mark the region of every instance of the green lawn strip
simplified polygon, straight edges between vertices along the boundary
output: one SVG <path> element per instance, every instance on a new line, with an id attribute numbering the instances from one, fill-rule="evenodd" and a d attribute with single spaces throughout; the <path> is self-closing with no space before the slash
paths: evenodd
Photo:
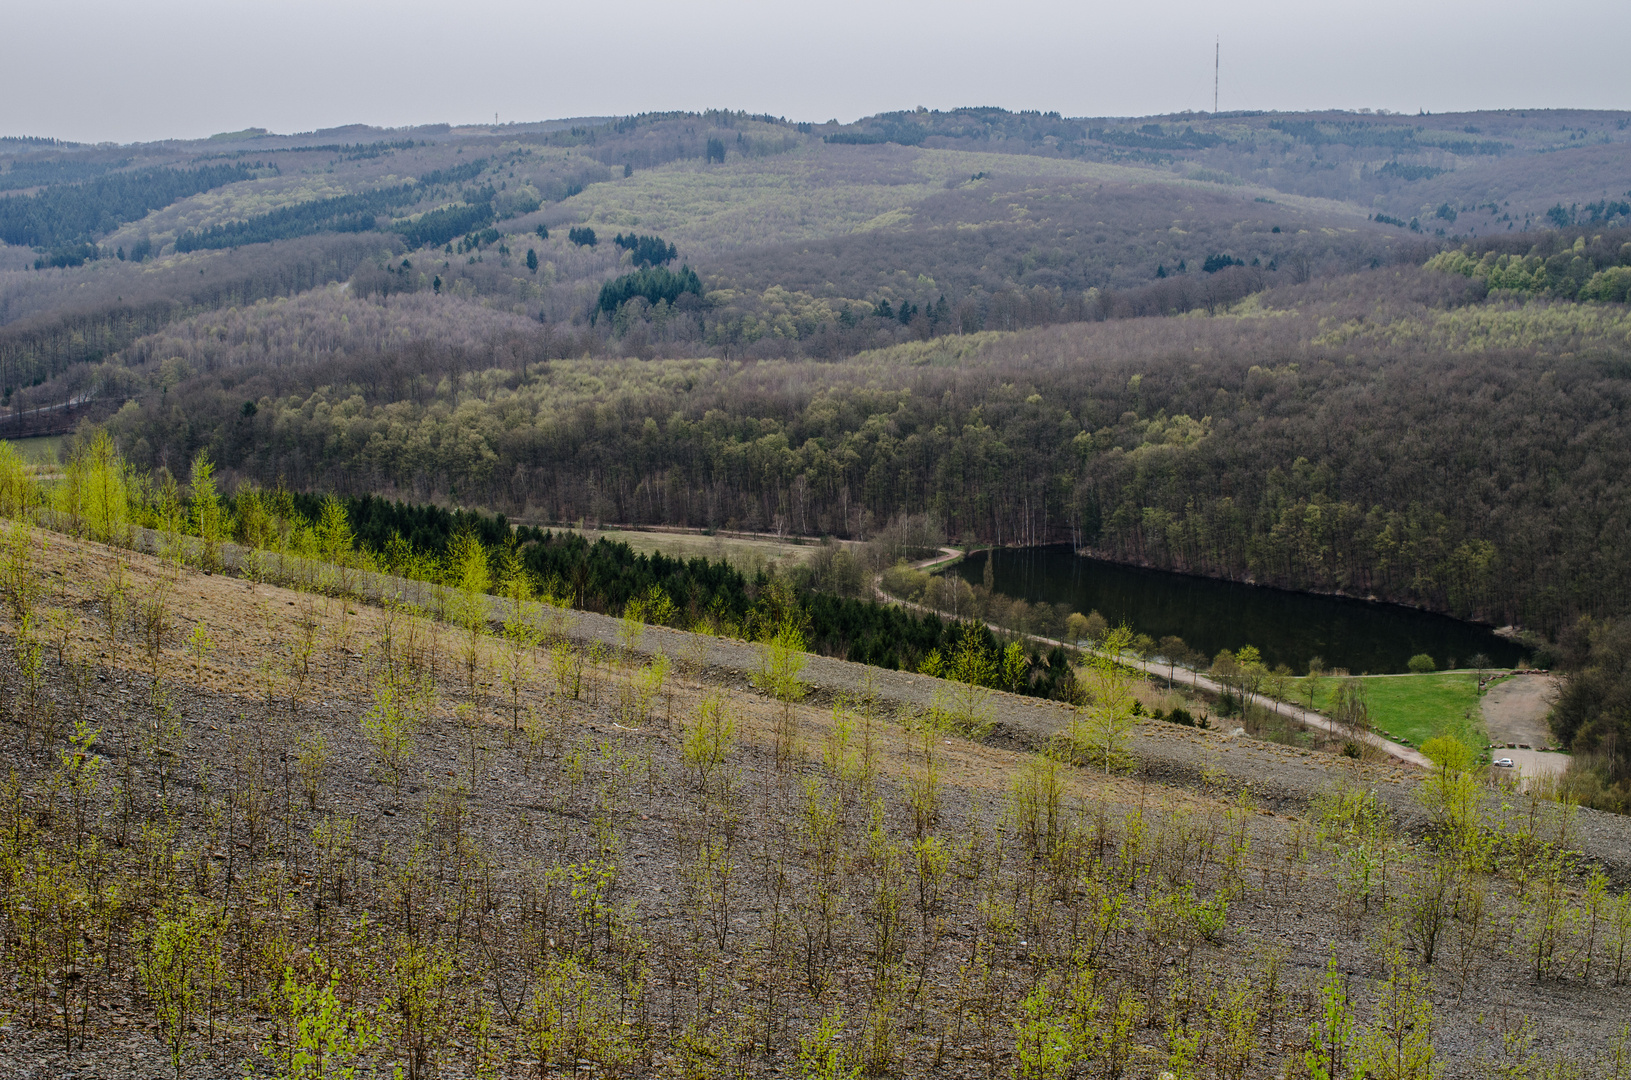
<path id="1" fill-rule="evenodd" d="M 1468 671 L 1452 671 L 1421 674 L 1359 677 L 1366 691 L 1372 724 L 1379 733 L 1396 740 L 1408 740 L 1414 747 L 1438 734 L 1454 734 L 1467 728 L 1469 713 L 1473 730 L 1481 730 L 1482 720 L 1475 673 Z M 1315 697 L 1315 707 L 1329 716 L 1333 711 L 1338 679 L 1324 678 L 1319 681 Z M 1292 699 L 1307 705 L 1306 679 L 1296 679 Z"/>

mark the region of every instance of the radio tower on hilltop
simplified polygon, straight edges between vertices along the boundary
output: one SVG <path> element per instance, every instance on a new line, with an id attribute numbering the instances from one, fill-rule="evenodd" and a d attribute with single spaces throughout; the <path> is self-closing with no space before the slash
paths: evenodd
<path id="1" fill-rule="evenodd" d="M 1218 93 L 1219 77 L 1220 55 L 1220 37 L 1215 42 L 1214 86 L 1214 117 L 1218 112 Z"/>

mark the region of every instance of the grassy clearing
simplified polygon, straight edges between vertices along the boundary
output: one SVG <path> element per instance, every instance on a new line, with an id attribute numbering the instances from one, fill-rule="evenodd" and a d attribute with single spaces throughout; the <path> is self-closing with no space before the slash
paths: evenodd
<path id="1" fill-rule="evenodd" d="M 1023 155 L 893 146 L 843 147 L 815 143 L 773 157 L 736 160 L 719 167 L 686 160 L 642 171 L 621 182 L 593 185 L 566 202 L 598 227 L 652 229 L 686 247 L 736 248 L 749 245 L 809 241 L 870 229 L 906 226 L 912 222 L 914 205 L 976 175 L 1078 182 L 1085 197 L 1105 183 L 1152 183 L 1212 190 L 1215 186 L 1161 169 Z M 1342 220 L 1360 217 L 1352 204 L 1274 194 L 1277 202 Z M 1016 223 L 1028 216 L 1015 204 Z M 1247 195 L 1257 188 L 1237 188 Z"/>
<path id="2" fill-rule="evenodd" d="M 652 229 L 684 246 L 711 245 L 730 249 L 753 244 L 811 241 L 865 229 L 909 224 L 913 205 L 979 172 L 1044 179 L 1074 179 L 1084 183 L 1176 180 L 1168 173 L 1131 167 L 1013 155 L 892 147 L 830 147 L 818 143 L 775 157 L 735 161 L 723 166 L 707 166 L 690 159 L 639 172 L 621 183 L 593 185 L 568 201 L 597 226 Z"/>
<path id="3" fill-rule="evenodd" d="M 7 441 L 24 460 L 34 463 L 56 463 L 58 456 L 58 451 L 65 437 L 58 435 L 5 440 L 0 441 Z"/>
<path id="4" fill-rule="evenodd" d="M 817 545 L 702 534 L 610 529 L 597 530 L 564 528 L 556 531 L 580 532 L 592 542 L 600 538 L 626 543 L 638 554 L 662 553 L 671 557 L 689 558 L 698 557 L 726 561 L 744 571 L 752 571 L 774 562 L 784 565 L 797 565 L 808 561 L 821 548 Z"/>
<path id="5" fill-rule="evenodd" d="M 1406 740 L 1417 746 L 1437 734 L 1454 732 L 1470 723 L 1476 730 L 1483 726 L 1475 673 L 1470 671 L 1449 671 L 1410 675 L 1364 676 L 1359 680 L 1364 686 L 1373 723 L 1378 731 L 1392 738 Z M 1326 678 L 1317 681 L 1314 700 L 1316 708 L 1329 714 L 1333 709 L 1338 680 Z M 1293 699 L 1305 705 L 1308 700 L 1307 679 L 1296 679 Z"/>

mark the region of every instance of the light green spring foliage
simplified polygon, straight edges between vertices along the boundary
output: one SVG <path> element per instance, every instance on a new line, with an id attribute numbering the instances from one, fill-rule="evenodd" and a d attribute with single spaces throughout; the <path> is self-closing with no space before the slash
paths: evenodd
<path id="1" fill-rule="evenodd" d="M 570 1075 L 586 1061 L 596 1067 L 599 1075 L 628 1075 L 639 1054 L 637 1026 L 628 1023 L 626 1008 L 639 1008 L 640 994 L 620 985 L 618 978 L 577 957 L 555 955 L 540 963 L 533 992 L 525 1003 L 518 1018 L 524 1044 L 539 1063 L 541 1075 Z M 565 1074 L 553 1071 L 558 1062 L 567 1065 Z M 575 871 L 571 876 L 575 883 L 580 877 Z"/>
<path id="2" fill-rule="evenodd" d="M 1435 763 L 1434 771 L 1418 791 L 1419 800 L 1432 816 L 1441 833 L 1441 840 L 1450 847 L 1444 854 L 1466 863 L 1469 870 L 1482 870 L 1488 855 L 1488 837 L 1480 822 L 1480 808 L 1487 791 L 1473 771 L 1477 763 L 1475 754 L 1465 742 L 1452 736 L 1439 736 L 1422 744 L 1422 753 Z"/>
<path id="3" fill-rule="evenodd" d="M 1373 1021 L 1359 1036 L 1354 1074 L 1376 1080 L 1430 1080 L 1439 1075 L 1432 1042 L 1434 1014 L 1429 988 L 1422 973 L 1394 946 L 1385 958 L 1388 974 L 1380 990 Z"/>
<path id="4" fill-rule="evenodd" d="M 1078 1074 L 1082 1065 L 1096 1065 L 1100 1075 L 1120 1076 L 1134 1053 L 1134 1033 L 1145 1011 L 1136 997 L 1124 993 L 1108 998 L 1100 992 L 1093 970 L 1083 965 L 1047 974 L 1023 1000 L 1015 1030 L 1016 1074 L 1024 1080 L 1062 1080 Z"/>
<path id="5" fill-rule="evenodd" d="M 486 596 L 492 588 L 493 580 L 487 552 L 472 532 L 461 532 L 451 539 L 443 563 L 443 583 L 453 591 L 454 621 L 467 628 L 484 622 L 486 613 Z"/>
<path id="6" fill-rule="evenodd" d="M 43 532 L 22 521 L 13 521 L 0 527 L 0 593 L 4 599 L 8 613 L 16 626 L 20 627 L 31 617 L 43 587 L 39 567 L 40 554 L 47 542 Z"/>
<path id="7" fill-rule="evenodd" d="M 1491 250 L 1478 259 L 1461 249 L 1438 253 L 1424 264 L 1425 269 L 1456 274 L 1485 281 L 1488 291 L 1505 291 L 1542 296 L 1555 293 L 1595 302 L 1625 302 L 1631 289 L 1631 266 L 1615 266 L 1596 271 L 1575 290 L 1575 279 L 1557 277 L 1548 270 L 1545 259 L 1537 255 L 1499 254 Z M 1577 242 L 1577 247 L 1584 249 L 1583 243 Z"/>
<path id="8" fill-rule="evenodd" d="M 239 537 L 246 547 L 257 550 L 271 549 L 278 546 L 281 537 L 274 499 L 251 484 L 243 484 L 236 490 L 235 495 Z"/>
<path id="9" fill-rule="evenodd" d="M 999 661 L 986 650 L 978 633 L 965 632 L 947 659 L 942 659 L 938 651 L 932 652 L 922 668 L 923 672 L 946 680 L 936 691 L 930 710 L 930 722 L 935 729 L 979 739 L 989 731 L 992 721 L 990 705 L 991 689 L 997 682 L 1000 670 Z"/>
<path id="10" fill-rule="evenodd" d="M 413 1075 L 423 1075 L 427 1066 L 431 1065 L 434 1048 L 445 1042 L 455 1023 L 456 1000 L 453 957 L 436 945 L 422 945 L 404 935 L 397 938 L 391 971 L 401 1039 L 413 1059 Z"/>
<path id="11" fill-rule="evenodd" d="M 862 1067 L 854 1063 L 841 1044 L 842 1014 L 838 1009 L 823 1018 L 814 1031 L 799 1040 L 799 1067 L 802 1080 L 858 1080 Z"/>
<path id="12" fill-rule="evenodd" d="M 499 555 L 499 593 L 508 601 L 500 637 L 503 649 L 500 673 L 512 714 L 512 730 L 520 730 L 523 692 L 533 669 L 536 650 L 544 643 L 546 635 L 534 622 L 538 605 L 534 600 L 535 590 L 532 578 L 523 565 L 515 545 L 510 542 Z"/>
<path id="13" fill-rule="evenodd" d="M 716 693 L 704 697 L 697 707 L 695 722 L 685 730 L 681 749 L 683 762 L 696 774 L 698 787 L 706 791 L 723 766 L 730 752 L 735 734 L 735 715 L 727 708 L 724 698 Z"/>
<path id="14" fill-rule="evenodd" d="M 570 640 L 562 636 L 553 641 L 550 646 L 551 666 L 555 678 L 557 695 L 564 700 L 577 700 L 582 692 L 585 654 Z"/>
<path id="15" fill-rule="evenodd" d="M 652 708 L 666 687 L 672 663 L 667 656 L 658 653 L 649 664 L 639 670 L 634 680 L 638 690 L 638 710 L 636 718 L 640 723 L 649 718 Z"/>
<path id="16" fill-rule="evenodd" d="M 211 904 L 181 896 L 144 935 L 137 965 L 144 989 L 151 1002 L 161 1039 L 178 1080 L 183 1074 L 187 1062 L 190 1033 L 213 988 L 225 982 L 221 956 L 222 927 L 219 913 Z"/>
<path id="17" fill-rule="evenodd" d="M 1374 791 L 1351 785 L 1340 784 L 1320 792 L 1311 805 L 1317 836 L 1322 842 L 1338 846 L 1350 839 L 1364 841 L 1384 841 L 1391 837 L 1392 827 L 1387 808 Z"/>
<path id="18" fill-rule="evenodd" d="M 644 638 L 645 622 L 644 606 L 638 598 L 625 605 L 617 633 L 617 640 L 620 650 L 630 656 L 639 650 Z"/>
<path id="19" fill-rule="evenodd" d="M 1392 320 L 1352 320 L 1331 326 L 1312 339 L 1312 345 L 1337 348 L 1360 342 L 1396 347 L 1415 347 L 1438 351 L 1473 353 L 1497 350 L 1531 350 L 1550 354 L 1562 348 L 1579 349 L 1591 347 L 1622 348 L 1631 341 L 1631 313 L 1624 308 L 1560 303 L 1530 303 L 1517 307 L 1477 305 L 1446 311 L 1432 311 Z"/>
<path id="20" fill-rule="evenodd" d="M 1053 1080 L 1067 1076 L 1071 1065 L 1071 1048 L 1067 1030 L 1055 1017 L 1050 993 L 1047 987 L 1039 985 L 1021 1002 L 1019 1019 L 1016 1025 L 1015 1072 L 1019 1080 Z"/>
<path id="21" fill-rule="evenodd" d="M 504 598 L 510 604 L 510 618 L 521 618 L 529 613 L 539 594 L 538 584 L 526 567 L 512 533 L 497 555 L 496 575 L 497 581 L 496 594 Z"/>
<path id="22" fill-rule="evenodd" d="M 776 700 L 788 704 L 802 699 L 806 688 L 799 678 L 808 661 L 802 631 L 791 617 L 785 617 L 765 633 L 759 645 L 759 668 L 753 677 L 753 684 Z"/>
<path id="23" fill-rule="evenodd" d="M 320 955 L 313 955 L 311 982 L 292 967 L 286 967 L 277 994 L 277 1004 L 289 1022 L 291 1035 L 286 1046 L 271 1040 L 261 1046 L 261 1052 L 279 1063 L 274 1080 L 354 1080 L 368 1053 L 384 1039 L 384 1023 L 393 1006 L 388 997 L 377 1008 L 363 1009 L 345 1005 L 337 971 L 327 967 Z"/>
<path id="24" fill-rule="evenodd" d="M 114 447 L 113 441 L 106 431 L 98 431 L 86 455 L 85 497 L 86 515 L 92 539 L 107 543 L 130 543 L 130 496 L 133 486 L 130 468 Z"/>
<path id="25" fill-rule="evenodd" d="M 195 623 L 189 634 L 185 647 L 186 651 L 193 657 L 195 669 L 195 680 L 200 686 L 202 683 L 202 670 L 208 656 L 214 649 L 215 643 L 208 632 L 207 624 L 200 620 Z"/>
<path id="26" fill-rule="evenodd" d="M 373 745 L 393 787 L 399 787 L 418 732 L 434 703 L 435 692 L 428 680 L 418 682 L 386 675 L 375 688 L 373 705 L 360 721 Z"/>
<path id="27" fill-rule="evenodd" d="M 1130 628 L 1123 624 L 1106 633 L 1098 648 L 1088 655 L 1084 670 L 1083 686 L 1089 701 L 1071 721 L 1068 737 L 1078 752 L 1102 764 L 1108 773 L 1119 757 L 1121 743 L 1137 721 L 1134 711 L 1136 679 L 1130 671 L 1119 663 L 1119 657 L 1130 645 L 1133 636 Z"/>
<path id="28" fill-rule="evenodd" d="M 99 431 L 89 445 L 77 450 L 63 469 L 63 478 L 52 493 L 52 504 L 70 531 L 102 543 L 127 545 L 130 538 L 133 479 L 128 465 L 119 454 L 105 431 Z"/>
<path id="29" fill-rule="evenodd" d="M 212 568 L 219 565 L 220 545 L 227 535 L 228 521 L 216 483 L 214 466 L 206 452 L 201 452 L 192 463 L 190 477 L 190 523 L 193 533 L 200 539 L 206 566 Z"/>
<path id="30" fill-rule="evenodd" d="M 1003 650 L 999 677 L 1002 687 L 1012 692 L 1020 692 L 1024 687 L 1026 677 L 1030 669 L 1029 662 L 1022 644 L 1017 640 L 1012 642 Z"/>
<path id="31" fill-rule="evenodd" d="M 16 520 L 30 516 L 41 503 L 41 491 L 32 468 L 8 441 L 0 440 L 0 517 Z"/>
<path id="32" fill-rule="evenodd" d="M 1356 1038 L 1356 1020 L 1343 978 L 1334 955 L 1328 962 L 1319 993 L 1319 1013 L 1309 1024 L 1309 1045 L 1304 1054 L 1304 1063 L 1312 1080 L 1340 1080 L 1351 1075 L 1351 1059 Z"/>
<path id="33" fill-rule="evenodd" d="M 660 585 L 652 584 L 645 594 L 630 599 L 625 606 L 623 617 L 625 622 L 632 621 L 641 625 L 669 625 L 676 616 L 679 611 Z"/>
<path id="34" fill-rule="evenodd" d="M 186 553 L 182 538 L 188 531 L 188 514 L 175 479 L 166 469 L 151 495 L 147 518 L 150 525 L 155 526 L 160 534 L 160 555 L 178 566 L 183 561 Z"/>
<path id="35" fill-rule="evenodd" d="M 1461 740 L 1452 736 L 1444 735 L 1435 737 L 1424 742 L 1421 746 L 1421 752 L 1433 762 L 1437 768 L 1436 775 L 1447 778 L 1452 777 L 1471 768 L 1475 761 L 1475 756 L 1469 747 Z"/>
<path id="36" fill-rule="evenodd" d="M 348 562 L 354 554 L 355 538 L 343 503 L 332 494 L 325 498 L 314 530 L 318 551 L 323 561 L 336 565 L 342 565 Z"/>

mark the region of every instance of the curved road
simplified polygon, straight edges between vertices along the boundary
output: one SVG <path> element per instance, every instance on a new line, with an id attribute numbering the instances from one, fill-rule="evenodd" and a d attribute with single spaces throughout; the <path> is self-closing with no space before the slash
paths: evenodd
<path id="1" fill-rule="evenodd" d="M 1259 700 L 1277 713 L 1307 727 L 1323 731 L 1334 736 L 1346 736 L 1346 732 L 1332 720 L 1320 713 L 1292 704 L 1265 697 Z M 1366 743 L 1401 762 L 1424 768 L 1432 768 L 1432 762 L 1419 752 L 1370 732 L 1365 732 L 1359 737 Z M 962 557 L 964 553 L 949 547 L 941 547 L 937 556 L 912 563 L 912 568 L 920 571 L 942 567 Z M 901 600 L 883 592 L 880 573 L 873 578 L 872 586 L 876 599 L 926 613 L 944 615 L 923 605 Z M 1146 674 L 1164 678 L 1160 672 L 1164 665 L 1119 655 L 1116 660 L 1123 665 L 1141 670 Z M 1227 689 L 1216 681 L 1191 670 L 1191 682 L 1193 686 L 1221 695 Z M 1027 639 L 1050 647 L 1081 648 L 1076 645 L 1038 635 L 1026 634 Z M 1012 632 L 993 623 L 985 623 L 992 631 L 999 633 Z M 1100 652 L 1093 649 L 1083 651 Z"/>

